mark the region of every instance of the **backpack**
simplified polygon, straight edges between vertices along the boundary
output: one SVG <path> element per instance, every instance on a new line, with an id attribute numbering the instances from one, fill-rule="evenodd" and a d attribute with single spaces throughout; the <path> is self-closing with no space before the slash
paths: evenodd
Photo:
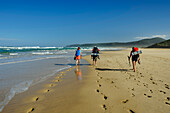
<path id="1" fill-rule="evenodd" d="M 94 46 L 93 53 L 99 53 L 98 49 L 99 48 L 95 47 Z"/>

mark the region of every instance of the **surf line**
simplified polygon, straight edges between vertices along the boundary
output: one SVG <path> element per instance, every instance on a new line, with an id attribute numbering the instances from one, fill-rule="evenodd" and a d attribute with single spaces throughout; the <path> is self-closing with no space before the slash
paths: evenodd
<path id="1" fill-rule="evenodd" d="M 1 63 L 0 64 L 1 65 L 9 64 L 20 63 L 25 62 L 34 61 L 46 59 L 50 59 L 48 58 L 38 58 L 40 59 L 27 60 L 20 61 L 14 62 Z"/>

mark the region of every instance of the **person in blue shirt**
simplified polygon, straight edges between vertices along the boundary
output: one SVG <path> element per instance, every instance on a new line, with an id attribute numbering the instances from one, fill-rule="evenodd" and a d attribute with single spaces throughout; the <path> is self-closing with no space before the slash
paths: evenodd
<path id="1" fill-rule="evenodd" d="M 78 47 L 76 51 L 75 58 L 76 56 L 76 67 L 78 63 L 80 66 L 81 53 L 80 47 Z"/>

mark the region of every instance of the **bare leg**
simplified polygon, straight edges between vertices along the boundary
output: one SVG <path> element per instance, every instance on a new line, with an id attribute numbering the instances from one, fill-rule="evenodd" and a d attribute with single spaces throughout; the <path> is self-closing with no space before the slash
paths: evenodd
<path id="1" fill-rule="evenodd" d="M 78 60 L 76 60 L 76 65 L 77 67 Z"/>
<path id="2" fill-rule="evenodd" d="M 136 63 L 134 60 L 132 63 L 133 64 L 133 68 L 134 72 L 136 71 L 135 67 Z"/>
<path id="3" fill-rule="evenodd" d="M 95 60 L 93 55 L 93 65 L 95 65 Z"/>
<path id="4" fill-rule="evenodd" d="M 95 65 L 97 65 L 97 60 L 95 60 Z"/>
<path id="5" fill-rule="evenodd" d="M 79 58 L 78 63 L 80 66 L 80 60 Z"/>

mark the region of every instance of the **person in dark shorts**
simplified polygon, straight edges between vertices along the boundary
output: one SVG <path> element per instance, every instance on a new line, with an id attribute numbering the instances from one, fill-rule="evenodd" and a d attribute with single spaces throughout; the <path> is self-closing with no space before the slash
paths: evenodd
<path id="1" fill-rule="evenodd" d="M 140 58 L 139 54 L 133 55 L 131 54 L 134 52 L 138 51 L 138 48 L 136 47 L 132 47 L 132 51 L 130 53 L 130 58 L 132 55 L 132 61 L 134 73 L 136 70 L 136 69 L 135 67 L 137 60 L 140 65 Z"/>
<path id="2" fill-rule="evenodd" d="M 100 50 L 95 46 L 94 48 L 93 46 L 92 55 L 91 56 L 93 60 L 93 65 L 96 65 L 97 63 L 97 59 L 101 59 L 99 57 L 99 52 Z"/>

